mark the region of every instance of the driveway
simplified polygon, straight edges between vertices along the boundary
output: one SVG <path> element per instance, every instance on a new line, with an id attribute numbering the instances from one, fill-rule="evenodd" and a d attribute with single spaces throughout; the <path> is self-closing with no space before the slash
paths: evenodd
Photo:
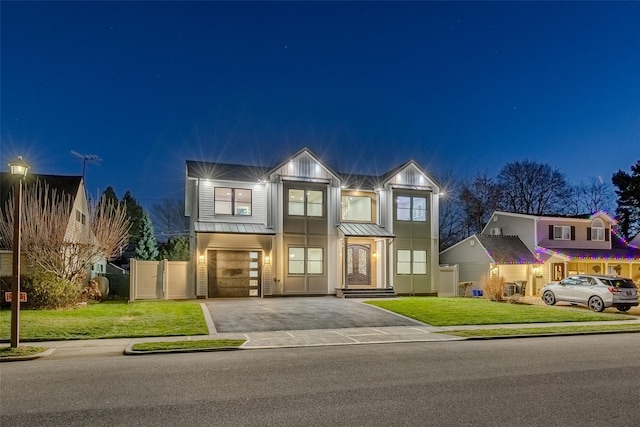
<path id="1" fill-rule="evenodd" d="M 420 322 L 406 318 L 357 301 L 329 296 L 325 297 L 285 297 L 257 299 L 248 298 L 238 299 L 211 299 L 204 301 L 208 308 L 217 331 L 222 332 L 252 332 L 294 330 L 327 329 L 398 326 L 425 326 Z"/>

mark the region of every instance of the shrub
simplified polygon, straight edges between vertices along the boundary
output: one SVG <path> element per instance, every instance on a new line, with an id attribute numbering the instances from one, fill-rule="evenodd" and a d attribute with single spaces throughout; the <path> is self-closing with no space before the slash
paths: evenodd
<path id="1" fill-rule="evenodd" d="M 486 298 L 490 300 L 499 302 L 503 301 L 504 289 L 506 284 L 505 280 L 502 276 L 498 277 L 494 276 L 490 277 L 482 277 L 482 285 L 483 293 Z"/>
<path id="2" fill-rule="evenodd" d="M 57 309 L 71 307 L 77 304 L 81 298 L 81 290 L 78 284 L 66 279 L 58 277 L 52 273 L 33 273 L 35 274 L 21 276 L 21 291 L 27 292 L 27 302 L 21 304 L 21 308 L 48 309 Z M 9 307 L 10 303 L 4 303 L 4 291 L 11 291 L 12 281 L 12 276 L 0 278 L 0 289 L 3 294 L 3 307 Z"/>

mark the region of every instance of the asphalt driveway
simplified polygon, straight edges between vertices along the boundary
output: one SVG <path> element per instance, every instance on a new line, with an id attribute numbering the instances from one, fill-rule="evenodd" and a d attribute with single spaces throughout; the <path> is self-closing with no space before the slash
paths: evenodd
<path id="1" fill-rule="evenodd" d="M 217 331 L 222 332 L 251 332 L 322 329 L 398 326 L 408 326 L 425 325 L 423 323 L 394 314 L 358 301 L 327 296 L 328 297 L 281 297 L 277 298 L 211 299 L 204 301 L 208 308 Z"/>

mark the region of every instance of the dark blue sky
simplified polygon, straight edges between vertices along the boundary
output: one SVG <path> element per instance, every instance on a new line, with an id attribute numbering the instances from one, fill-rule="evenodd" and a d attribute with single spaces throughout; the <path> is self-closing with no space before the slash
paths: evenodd
<path id="1" fill-rule="evenodd" d="M 144 204 L 182 197 L 185 159 L 271 165 L 307 145 L 339 171 L 381 173 L 413 157 L 438 179 L 452 173 L 462 179 L 480 173 L 496 174 L 506 162 L 528 159 L 549 164 L 563 171 L 572 184 L 602 175 L 607 182 L 618 169 L 627 171 L 640 156 L 640 2 L 523 2 L 297 3 L 139 2 L 1 2 L 1 143 L 2 171 L 15 155 L 23 155 L 36 173 L 81 174 L 83 166 L 69 151 L 98 155 L 104 160 L 87 166 L 87 186 L 92 195 L 111 184 L 121 197 L 127 189 Z"/>

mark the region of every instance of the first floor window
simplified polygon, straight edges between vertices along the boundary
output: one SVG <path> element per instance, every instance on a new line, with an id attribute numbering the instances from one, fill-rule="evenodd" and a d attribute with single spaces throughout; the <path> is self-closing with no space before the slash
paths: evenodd
<path id="1" fill-rule="evenodd" d="M 289 247 L 288 271 L 290 275 L 303 275 L 307 274 L 312 275 L 319 275 L 323 274 L 323 248 Z"/>
<path id="2" fill-rule="evenodd" d="M 411 274 L 418 275 L 423 275 L 427 274 L 427 250 L 405 250 L 399 249 L 397 252 L 397 274 L 402 275 L 407 275 Z"/>

